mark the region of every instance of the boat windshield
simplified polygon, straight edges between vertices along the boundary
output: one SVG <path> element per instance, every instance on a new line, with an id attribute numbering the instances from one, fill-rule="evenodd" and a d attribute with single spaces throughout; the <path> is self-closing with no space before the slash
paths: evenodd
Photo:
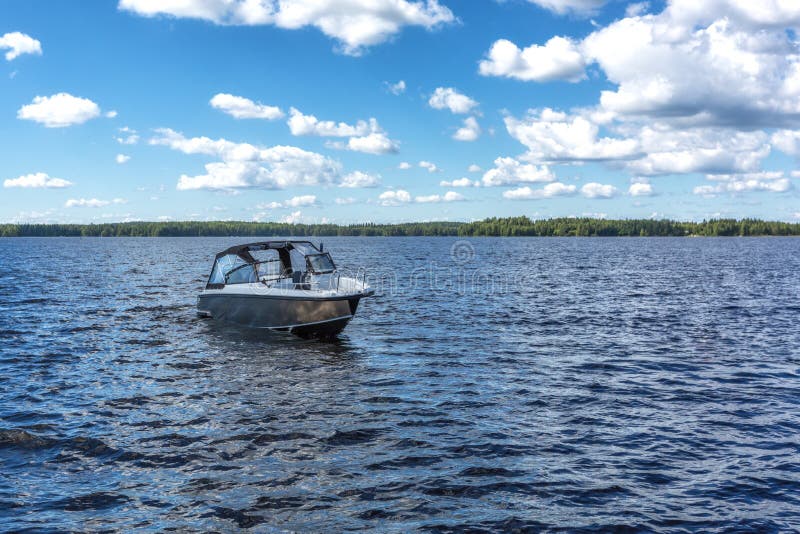
<path id="1" fill-rule="evenodd" d="M 221 257 L 216 260 L 208 282 L 210 284 L 226 284 L 226 275 L 235 269 L 243 265 L 248 264 L 242 258 L 234 254 L 230 254 Z"/>
<path id="2" fill-rule="evenodd" d="M 335 266 L 329 253 L 319 253 L 317 254 L 306 255 L 306 259 L 309 271 L 318 274 L 330 273 L 335 270 Z"/>
<path id="3" fill-rule="evenodd" d="M 329 254 L 323 253 L 310 242 L 269 242 L 267 243 L 256 243 L 239 247 L 232 247 L 216 259 L 207 286 L 219 289 L 225 285 L 261 282 L 268 283 L 285 278 L 293 278 L 302 277 L 304 271 L 315 274 L 325 274 L 333 272 L 336 268 Z"/>

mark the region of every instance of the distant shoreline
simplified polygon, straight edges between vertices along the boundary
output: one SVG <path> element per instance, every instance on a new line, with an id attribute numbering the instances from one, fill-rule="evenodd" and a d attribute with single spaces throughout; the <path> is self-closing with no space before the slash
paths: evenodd
<path id="1" fill-rule="evenodd" d="M 236 221 L 129 222 L 96 224 L 0 224 L 0 237 L 253 237 L 257 236 L 302 237 L 324 237 L 339 236 L 388 237 L 436 236 L 457 237 L 697 237 L 800 236 L 800 223 L 792 223 L 751 219 L 716 219 L 699 222 L 687 222 L 668 220 L 630 219 L 559 218 L 535 220 L 526 217 L 488 218 L 473 222 L 427 222 L 388 224 L 365 223 L 352 225 L 267 223 Z"/>

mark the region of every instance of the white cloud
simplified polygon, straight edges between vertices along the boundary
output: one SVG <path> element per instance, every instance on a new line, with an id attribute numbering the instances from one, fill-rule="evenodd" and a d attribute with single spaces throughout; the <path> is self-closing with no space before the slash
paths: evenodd
<path id="1" fill-rule="evenodd" d="M 264 105 L 243 97 L 225 93 L 218 93 L 210 101 L 211 106 L 224 112 L 238 119 L 258 119 L 275 120 L 283 117 L 284 113 L 279 107 Z"/>
<path id="2" fill-rule="evenodd" d="M 118 137 L 115 137 L 115 139 L 118 143 L 126 145 L 133 145 L 139 142 L 139 136 L 136 131 L 126 126 L 118 129 L 118 130 L 122 135 Z"/>
<path id="3" fill-rule="evenodd" d="M 284 208 L 284 204 L 281 202 L 273 201 L 266 203 L 261 203 L 256 206 L 256 209 L 263 210 L 271 210 Z"/>
<path id="4" fill-rule="evenodd" d="M 766 134 L 760 131 L 744 132 L 729 129 L 709 128 L 694 128 L 686 130 L 664 129 L 645 127 L 637 133 L 639 146 L 646 156 L 642 158 L 628 163 L 627 167 L 633 172 L 644 175 L 679 174 L 698 172 L 718 174 L 748 172 L 756 171 L 770 152 Z"/>
<path id="5" fill-rule="evenodd" d="M 382 206 L 397 206 L 411 202 L 411 195 L 407 191 L 398 189 L 396 190 L 385 191 L 379 195 L 379 201 Z"/>
<path id="6" fill-rule="evenodd" d="M 201 19 L 224 25 L 272 25 L 287 29 L 298 29 L 308 26 L 314 26 L 328 36 L 336 39 L 346 54 L 357 55 L 363 52 L 364 48 L 384 42 L 401 31 L 404 26 L 420 26 L 429 30 L 457 20 L 452 12 L 436 0 L 411 1 L 407 0 L 283 0 L 279 2 L 251 0 L 120 0 L 118 8 L 146 16 L 167 15 L 176 17 Z"/>
<path id="7" fill-rule="evenodd" d="M 639 181 L 630 184 L 628 191 L 628 194 L 632 196 L 652 196 L 654 193 L 652 186 L 649 182 Z"/>
<path id="8" fill-rule="evenodd" d="M 587 60 L 596 62 L 616 89 L 601 92 L 600 104 L 604 109 L 621 115 L 656 117 L 665 120 L 702 125 L 778 126 L 800 120 L 800 67 L 797 44 L 785 30 L 800 25 L 800 4 L 775 0 L 752 2 L 745 0 L 672 0 L 662 12 L 656 15 L 629 16 L 591 34 L 583 42 L 582 49 Z"/>
<path id="9" fill-rule="evenodd" d="M 106 118 L 110 118 L 112 119 L 117 117 L 118 116 L 118 112 L 115 110 L 110 110 L 112 111 L 105 112 L 104 115 Z"/>
<path id="10" fill-rule="evenodd" d="M 65 188 L 74 184 L 72 182 L 59 178 L 53 178 L 45 173 L 39 172 L 20 176 L 16 178 L 4 180 L 3 185 L 6 189 L 15 187 L 24 188 Z"/>
<path id="11" fill-rule="evenodd" d="M 419 167 L 426 169 L 429 173 L 435 173 L 440 171 L 440 169 L 433 163 L 428 161 L 424 161 L 424 160 L 419 162 Z"/>
<path id="12" fill-rule="evenodd" d="M 399 81 L 394 83 L 385 82 L 387 88 L 389 92 L 397 96 L 403 94 L 406 90 L 406 84 L 404 80 Z"/>
<path id="13" fill-rule="evenodd" d="M 9 49 L 5 54 L 6 61 L 11 61 L 23 54 L 27 54 L 42 55 L 42 50 L 40 41 L 20 32 L 12 32 L 4 34 L 0 38 L 0 50 L 5 49 Z"/>
<path id="14" fill-rule="evenodd" d="M 462 177 L 462 178 L 450 181 L 441 181 L 439 185 L 443 187 L 478 187 L 481 185 L 479 181 L 473 181 L 466 177 Z"/>
<path id="15" fill-rule="evenodd" d="M 599 136 L 599 126 L 586 117 L 578 115 L 569 115 L 546 108 L 539 111 L 531 111 L 523 120 L 509 116 L 505 118 L 506 127 L 510 135 L 528 148 L 527 158 L 539 162 L 564 161 L 596 161 L 626 159 L 631 158 L 639 154 L 638 142 L 633 139 L 622 139 Z"/>
<path id="16" fill-rule="evenodd" d="M 566 196 L 574 194 L 577 188 L 573 185 L 569 185 L 558 182 L 554 182 L 546 185 L 540 189 L 533 189 L 528 186 L 526 186 L 506 191 L 502 194 L 504 198 L 514 200 L 524 200 L 548 198 L 559 196 Z"/>
<path id="17" fill-rule="evenodd" d="M 431 203 L 450 202 L 463 201 L 467 199 L 459 193 L 452 191 L 447 191 L 444 195 L 440 195 L 436 194 L 425 196 L 419 196 L 415 197 L 415 202 L 420 203 Z"/>
<path id="18" fill-rule="evenodd" d="M 328 143 L 329 148 L 343 149 L 374 154 L 396 153 L 398 149 L 398 143 L 390 139 L 381 128 L 376 119 L 372 118 L 367 121 L 359 120 L 354 126 L 343 122 L 321 121 L 312 115 L 306 115 L 295 108 L 291 108 L 288 123 L 292 135 L 299 136 L 312 135 L 326 137 L 349 137 L 347 143 Z"/>
<path id="19" fill-rule="evenodd" d="M 282 222 L 290 224 L 296 224 L 301 222 L 302 216 L 302 212 L 298 210 L 293 212 L 282 219 Z"/>
<path id="20" fill-rule="evenodd" d="M 481 172 L 482 170 L 482 168 L 476 164 L 470 164 L 467 170 L 468 170 L 468 172 L 474 173 Z"/>
<path id="21" fill-rule="evenodd" d="M 366 173 L 359 171 L 354 171 L 342 177 L 339 187 L 350 188 L 364 188 L 375 187 L 380 184 L 380 176 Z"/>
<path id="22" fill-rule="evenodd" d="M 606 3 L 606 0 L 528 0 L 529 2 L 561 15 L 569 13 L 583 15 L 588 15 L 595 12 Z"/>
<path id="23" fill-rule="evenodd" d="M 488 186 L 497 186 L 514 185 L 522 183 L 541 182 L 550 182 L 555 180 L 555 176 L 546 165 L 539 166 L 532 164 L 524 164 L 513 158 L 509 157 L 500 157 L 494 160 L 494 167 L 486 172 L 482 178 L 483 185 Z"/>
<path id="24" fill-rule="evenodd" d="M 320 154 L 303 150 L 296 147 L 279 145 L 267 148 L 258 147 L 247 143 L 236 143 L 223 139 L 213 140 L 207 137 L 186 138 L 183 134 L 169 129 L 160 129 L 149 144 L 160 145 L 188 154 L 201 154 L 218 157 L 223 161 L 205 164 L 206 174 L 195 176 L 182 175 L 177 186 L 179 190 L 204 189 L 230 190 L 240 188 L 256 187 L 267 189 L 278 189 L 297 186 L 318 186 L 338 183 L 341 175 L 341 164 Z"/>
<path id="25" fill-rule="evenodd" d="M 123 154 L 117 154 L 115 160 L 118 164 L 123 164 L 129 161 L 131 158 L 130 156 Z"/>
<path id="26" fill-rule="evenodd" d="M 738 193 L 754 191 L 761 191 L 783 193 L 793 188 L 789 179 L 785 177 L 782 171 L 761 171 L 753 173 L 707 175 L 708 179 L 717 183 L 717 185 L 710 185 L 698 186 L 693 189 L 693 193 L 697 195 L 712 196 L 721 193 Z"/>
<path id="27" fill-rule="evenodd" d="M 582 195 L 588 198 L 610 198 L 616 195 L 618 191 L 616 187 L 608 184 L 602 184 L 595 182 L 591 182 L 583 185 L 580 190 Z"/>
<path id="28" fill-rule="evenodd" d="M 568 38 L 556 36 L 552 38 L 542 46 L 532 45 L 522 50 L 510 41 L 502 39 L 495 42 L 487 54 L 487 59 L 482 60 L 479 65 L 479 71 L 482 75 L 514 78 L 519 80 L 543 82 L 555 80 L 579 81 L 585 77 L 584 73 L 587 62 L 580 50 L 578 44 Z"/>
<path id="29" fill-rule="evenodd" d="M 334 202 L 338 205 L 347 205 L 352 204 L 356 202 L 356 199 L 352 197 L 337 197 Z"/>
<path id="30" fill-rule="evenodd" d="M 469 142 L 477 140 L 481 133 L 481 129 L 477 121 L 474 117 L 467 117 L 463 122 L 463 126 L 457 130 L 453 136 L 453 139 L 460 141 L 464 141 Z"/>
<path id="31" fill-rule="evenodd" d="M 453 191 L 449 191 L 444 194 L 442 198 L 444 202 L 449 202 L 462 201 L 467 199 L 459 193 Z"/>
<path id="32" fill-rule="evenodd" d="M 304 136 L 311 135 L 327 137 L 341 137 L 364 136 L 371 132 L 380 130 L 376 120 L 371 118 L 369 122 L 361 120 L 354 125 L 352 125 L 342 122 L 337 123 L 333 121 L 321 121 L 312 115 L 306 115 L 297 109 L 293 107 L 290 110 L 290 117 L 287 123 L 293 136 Z"/>
<path id="33" fill-rule="evenodd" d="M 642 1 L 644 2 L 632 3 L 627 6 L 626 5 L 625 14 L 626 17 L 634 17 L 639 16 L 644 14 L 648 11 L 650 7 L 650 3 L 647 1 Z"/>
<path id="34" fill-rule="evenodd" d="M 95 208 L 104 207 L 113 204 L 124 204 L 128 202 L 124 199 L 120 198 L 116 198 L 110 201 L 93 198 L 89 199 L 82 198 L 78 199 L 70 199 L 66 201 L 65 206 L 66 208 L 75 207 L 88 207 Z"/>
<path id="35" fill-rule="evenodd" d="M 800 130 L 780 130 L 773 133 L 771 137 L 771 141 L 772 145 L 788 155 L 800 156 Z"/>
<path id="36" fill-rule="evenodd" d="M 478 106 L 478 102 L 452 88 L 437 87 L 428 102 L 431 107 L 435 109 L 449 109 L 452 113 L 459 114 L 463 114 L 470 113 L 474 108 Z"/>
<path id="37" fill-rule="evenodd" d="M 317 197 L 314 195 L 303 195 L 301 196 L 296 196 L 288 200 L 283 203 L 284 207 L 298 207 L 311 206 L 316 205 L 317 201 Z"/>
<path id="38" fill-rule="evenodd" d="M 398 165 L 398 169 L 403 170 L 407 170 L 411 168 L 413 166 L 408 162 L 402 162 Z"/>
<path id="39" fill-rule="evenodd" d="M 397 142 L 389 139 L 385 133 L 381 132 L 374 132 L 365 136 L 359 137 L 351 137 L 346 144 L 348 150 L 374 154 L 384 154 L 397 153 L 399 149 Z"/>
<path id="40" fill-rule="evenodd" d="M 625 17 L 598 29 L 579 42 L 559 43 L 571 52 L 555 55 L 559 61 L 572 56 L 575 76 L 579 65 L 594 67 L 611 87 L 600 92 L 596 107 L 573 110 L 569 115 L 550 110 L 534 111 L 522 119 L 506 117 L 507 131 L 529 149 L 522 158 L 535 163 L 576 163 L 598 161 L 643 176 L 696 173 L 742 175 L 758 173 L 773 147 L 794 156 L 800 155 L 800 42 L 795 35 L 800 25 L 800 3 L 777 0 L 668 0 L 661 13 L 647 14 L 651 7 L 646 1 L 628 5 Z M 511 42 L 501 42 L 482 64 L 482 73 L 536 80 L 547 76 L 529 71 L 528 67 L 544 69 L 547 61 L 523 62 L 523 51 Z M 772 190 L 784 188 L 784 182 L 765 182 L 751 179 L 736 179 L 725 185 L 701 186 L 701 190 L 715 192 Z M 545 52 L 552 40 L 530 49 L 546 58 Z M 633 190 L 642 193 L 647 187 L 637 185 Z M 554 11 L 565 9 L 552 5 Z"/>
<path id="41" fill-rule="evenodd" d="M 99 117 L 101 112 L 99 106 L 91 100 L 73 96 L 67 93 L 59 93 L 48 97 L 36 96 L 30 104 L 22 106 L 17 113 L 17 118 L 25 120 L 31 120 L 50 128 L 65 127 L 84 123 L 89 120 Z"/>

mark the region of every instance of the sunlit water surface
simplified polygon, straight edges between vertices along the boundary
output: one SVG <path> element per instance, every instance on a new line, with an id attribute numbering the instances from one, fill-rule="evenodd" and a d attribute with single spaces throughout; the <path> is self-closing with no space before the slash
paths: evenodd
<path id="1" fill-rule="evenodd" d="M 375 529 L 386 531 L 645 529 L 722 531 L 787 530 L 800 526 L 800 239 L 472 239 L 468 245 L 449 238 L 325 238 L 325 244 L 341 267 L 367 266 L 381 295 L 364 301 L 338 342 L 327 343 L 239 330 L 196 317 L 194 305 L 215 253 L 246 238 L 86 239 L 0 239 L 0 525 L 7 530 L 54 531 L 141 530 L 253 531 Z"/>

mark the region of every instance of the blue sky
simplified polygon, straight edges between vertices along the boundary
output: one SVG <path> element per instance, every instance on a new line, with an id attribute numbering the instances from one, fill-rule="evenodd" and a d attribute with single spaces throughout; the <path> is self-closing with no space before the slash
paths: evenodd
<path id="1" fill-rule="evenodd" d="M 135 220 L 245 220 L 349 223 L 366 221 L 469 220 L 510 215 L 678 218 L 755 217 L 793 221 L 799 218 L 797 159 L 800 153 L 800 58 L 795 28 L 800 27 L 800 8 L 773 0 L 681 0 L 631 3 L 597 0 L 348 0 L 140 0 L 61 2 L 6 0 L 0 25 L 0 138 L 4 151 L 0 164 L 0 222 L 93 222 Z"/>

